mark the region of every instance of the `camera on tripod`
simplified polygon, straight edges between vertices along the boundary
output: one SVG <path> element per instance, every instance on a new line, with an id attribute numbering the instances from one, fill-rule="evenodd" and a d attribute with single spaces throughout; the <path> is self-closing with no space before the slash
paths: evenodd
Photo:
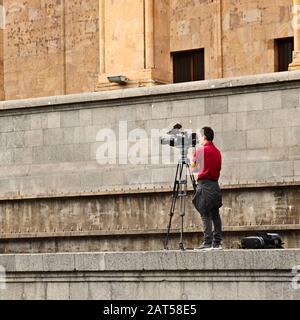
<path id="1" fill-rule="evenodd" d="M 190 134 L 186 131 L 179 131 L 183 127 L 178 123 L 166 134 L 169 136 L 161 138 L 161 145 L 168 145 L 172 147 L 176 147 L 180 149 L 180 157 L 178 161 L 173 188 L 172 199 L 169 215 L 170 216 L 164 248 L 168 250 L 168 243 L 172 220 L 174 213 L 176 204 L 176 200 L 179 199 L 179 213 L 181 221 L 180 241 L 179 246 L 180 250 L 184 250 L 183 239 L 183 219 L 185 215 L 185 210 L 186 204 L 185 204 L 187 193 L 187 177 L 190 176 L 194 191 L 195 193 L 197 185 L 194 177 L 190 169 L 189 162 L 187 155 L 189 147 L 195 147 L 198 142 L 197 133 L 192 133 Z"/>
<path id="2" fill-rule="evenodd" d="M 191 147 L 195 147 L 196 146 L 198 142 L 198 138 L 196 133 L 190 133 L 190 134 L 186 131 L 180 131 L 181 127 L 182 128 L 181 124 L 176 123 L 173 127 L 167 134 L 169 136 L 163 137 L 161 139 L 161 144 L 164 145 L 168 145 L 172 147 L 175 147 L 183 149 L 187 149 Z"/>

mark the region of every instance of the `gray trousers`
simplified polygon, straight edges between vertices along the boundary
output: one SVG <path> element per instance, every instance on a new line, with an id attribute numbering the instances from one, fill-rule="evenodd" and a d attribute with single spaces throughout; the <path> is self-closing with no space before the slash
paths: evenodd
<path id="1" fill-rule="evenodd" d="M 216 244 L 221 242 L 222 238 L 222 233 L 221 235 L 222 229 L 222 224 L 219 212 L 219 208 L 213 208 L 209 213 L 205 214 L 201 214 L 202 222 L 203 222 L 204 236 L 204 243 L 206 244 L 210 244 L 214 243 Z M 214 233 L 212 230 L 212 223 L 214 227 Z"/>

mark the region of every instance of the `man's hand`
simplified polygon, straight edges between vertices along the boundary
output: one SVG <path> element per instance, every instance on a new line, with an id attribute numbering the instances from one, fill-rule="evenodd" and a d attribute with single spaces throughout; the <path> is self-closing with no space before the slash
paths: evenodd
<path id="1" fill-rule="evenodd" d="M 196 166 L 196 163 L 192 161 L 191 162 L 191 167 L 193 170 Z"/>

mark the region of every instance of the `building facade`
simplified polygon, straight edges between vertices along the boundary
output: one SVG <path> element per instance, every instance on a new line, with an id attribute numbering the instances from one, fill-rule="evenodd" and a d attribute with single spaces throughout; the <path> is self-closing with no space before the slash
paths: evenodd
<path id="1" fill-rule="evenodd" d="M 293 17 L 293 9 L 300 5 L 300 0 L 122 0 L 1 0 L 0 43 L 0 100 L 7 100 L 105 90 L 168 83 L 266 73 L 287 70 L 294 50 L 294 62 L 289 69 L 298 68 L 297 59 L 299 31 L 294 26 L 298 24 L 296 11 Z M 123 76 L 127 79 L 125 86 L 109 81 L 108 77 L 113 75 Z"/>

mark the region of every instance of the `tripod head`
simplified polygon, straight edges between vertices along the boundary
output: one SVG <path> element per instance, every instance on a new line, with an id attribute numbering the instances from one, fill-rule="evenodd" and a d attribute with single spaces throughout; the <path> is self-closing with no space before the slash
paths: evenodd
<path id="1" fill-rule="evenodd" d="M 187 131 L 180 131 L 181 127 L 182 128 L 181 124 L 177 123 L 178 124 L 175 124 L 171 130 L 167 132 L 167 136 L 161 138 L 161 144 L 164 145 L 168 145 L 172 147 L 176 147 L 182 150 L 181 154 L 183 154 L 183 149 L 187 155 L 187 150 L 185 150 L 191 147 L 195 147 L 196 146 L 198 142 L 198 138 L 196 133 L 194 132 L 190 133 Z"/>

